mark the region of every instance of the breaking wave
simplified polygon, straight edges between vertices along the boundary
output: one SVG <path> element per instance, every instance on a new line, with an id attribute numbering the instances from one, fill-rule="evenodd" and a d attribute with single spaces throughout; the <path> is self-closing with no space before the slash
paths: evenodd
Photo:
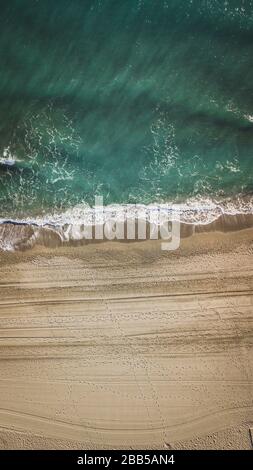
<path id="1" fill-rule="evenodd" d="M 180 220 L 181 228 L 181 237 L 186 237 L 198 232 L 209 231 L 220 231 L 224 232 L 253 227 L 253 196 L 238 198 L 227 198 L 221 201 L 210 200 L 192 199 L 180 204 L 152 204 L 148 205 L 138 204 L 112 205 L 91 207 L 85 204 L 80 204 L 68 210 L 58 213 L 54 213 L 39 217 L 19 219 L 0 219 L 0 251 L 12 251 L 29 249 L 37 245 L 49 247 L 58 247 L 66 244 L 79 245 L 97 241 L 94 230 L 95 225 L 103 226 L 109 222 L 122 221 L 126 226 L 129 220 L 137 224 L 138 220 L 145 220 L 147 224 L 147 240 L 149 236 L 149 228 L 155 224 L 159 224 L 159 218 L 154 217 L 154 213 L 158 214 L 162 213 L 168 221 Z M 135 240 L 139 240 L 137 229 Z M 104 235 L 103 241 L 107 240 Z"/>

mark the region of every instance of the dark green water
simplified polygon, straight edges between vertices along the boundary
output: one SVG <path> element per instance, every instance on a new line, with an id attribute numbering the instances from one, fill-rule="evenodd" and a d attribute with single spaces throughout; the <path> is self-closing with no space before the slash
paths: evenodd
<path id="1" fill-rule="evenodd" d="M 253 1 L 193 0 L 10 0 L 1 2 L 0 37 L 0 217 L 23 217 L 70 208 L 83 202 L 93 204 L 95 195 L 102 195 L 106 204 L 125 203 L 183 202 L 190 199 L 219 199 L 252 194 L 253 186 Z M 6 165 L 7 158 L 17 160 L 13 166 Z"/>

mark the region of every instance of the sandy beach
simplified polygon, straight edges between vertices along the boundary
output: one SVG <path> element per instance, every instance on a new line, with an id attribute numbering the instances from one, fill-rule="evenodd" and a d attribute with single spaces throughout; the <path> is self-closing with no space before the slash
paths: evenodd
<path id="1" fill-rule="evenodd" d="M 251 229 L 230 233 L 200 233 L 183 240 L 180 249 L 175 252 L 161 252 L 159 241 L 126 243 L 110 242 L 79 247 L 65 247 L 53 249 L 36 247 L 32 250 L 18 253 L 2 253 L 0 259 L 0 449 L 54 449 L 58 448 L 107 449 L 197 449 L 252 449 L 251 430 L 253 426 L 253 233 Z"/>

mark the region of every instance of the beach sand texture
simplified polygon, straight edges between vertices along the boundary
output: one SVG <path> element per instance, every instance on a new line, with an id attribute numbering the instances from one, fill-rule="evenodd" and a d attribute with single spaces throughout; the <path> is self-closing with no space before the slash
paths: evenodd
<path id="1" fill-rule="evenodd" d="M 90 246 L 61 248 L 53 250 L 37 247 L 29 252 L 0 255 L 0 449 L 63 448 L 102 449 L 130 448 L 134 449 L 221 448 L 252 448 L 250 433 L 253 425 L 253 233 L 250 229 L 234 233 L 215 233 L 199 234 L 183 240 L 178 252 L 162 252 L 158 241 L 151 242 L 119 243 L 109 242 Z"/>

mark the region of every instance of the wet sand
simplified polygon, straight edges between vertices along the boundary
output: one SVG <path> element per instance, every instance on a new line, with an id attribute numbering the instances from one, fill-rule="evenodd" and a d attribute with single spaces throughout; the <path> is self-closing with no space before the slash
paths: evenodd
<path id="1" fill-rule="evenodd" d="M 159 241 L 126 243 L 107 242 L 96 245 L 50 249 L 37 247 L 24 253 L 0 254 L 0 449 L 63 448 L 101 449 L 130 448 L 142 449 L 213 448 L 252 448 L 251 431 L 253 427 L 253 230 L 249 229 L 237 232 L 196 234 L 183 240 L 180 249 L 175 252 L 161 252 Z"/>

